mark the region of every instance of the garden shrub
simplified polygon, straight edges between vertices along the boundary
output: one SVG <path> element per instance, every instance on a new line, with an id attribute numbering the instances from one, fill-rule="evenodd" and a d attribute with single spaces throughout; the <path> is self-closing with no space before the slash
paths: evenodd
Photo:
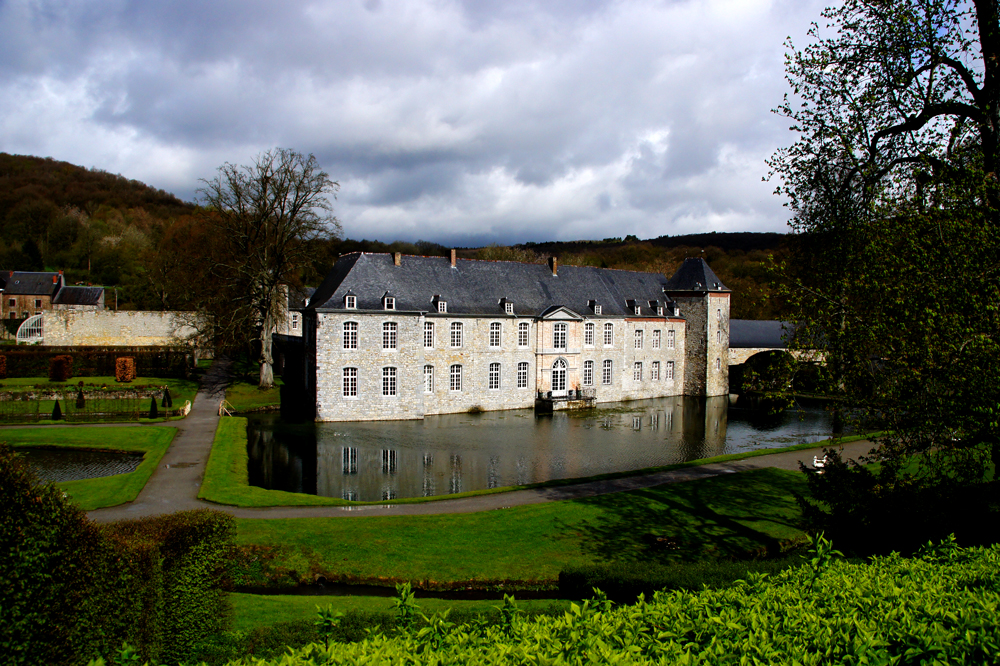
<path id="1" fill-rule="evenodd" d="M 54 356 L 71 354 L 73 358 L 73 375 L 77 377 L 115 376 L 117 358 L 130 357 L 134 360 L 135 373 L 139 376 L 189 378 L 193 365 L 193 350 L 189 348 L 159 347 L 112 347 L 81 346 L 77 347 L 41 347 L 27 348 L 17 347 L 5 351 L 8 378 L 47 376 L 51 360 Z"/>
<path id="2" fill-rule="evenodd" d="M 1000 545 L 962 549 L 952 541 L 926 548 L 912 560 L 895 553 L 862 564 L 838 559 L 831 546 L 818 543 L 811 562 L 773 575 L 757 573 L 730 587 L 696 591 L 676 590 L 656 593 L 651 601 L 641 599 L 632 606 L 616 607 L 600 594 L 555 617 L 513 618 L 507 625 L 461 624 L 454 626 L 443 616 L 432 617 L 428 627 L 393 636 L 377 634 L 355 643 L 310 644 L 270 661 L 255 662 L 259 666 L 274 665 L 403 663 L 410 664 L 543 664 L 547 663 L 684 664 L 909 664 L 994 664 L 1000 662 Z"/>
<path id="3" fill-rule="evenodd" d="M 207 510 L 100 526 L 93 523 L 53 485 L 40 483 L 6 445 L 0 446 L 0 571 L 0 650 L 5 664 L 81 664 L 98 654 L 109 658 L 126 642 L 136 646 L 143 661 L 178 663 L 203 637 L 224 630 L 228 615 L 217 581 L 234 530 L 232 517 Z"/>
<path id="4" fill-rule="evenodd" d="M 49 364 L 49 380 L 55 382 L 64 382 L 73 377 L 73 357 L 69 355 L 58 355 L 51 358 Z"/>
<path id="5" fill-rule="evenodd" d="M 118 357 L 115 362 L 115 375 L 116 381 L 125 383 L 130 382 L 136 377 L 135 365 L 135 361 L 133 357 Z"/>

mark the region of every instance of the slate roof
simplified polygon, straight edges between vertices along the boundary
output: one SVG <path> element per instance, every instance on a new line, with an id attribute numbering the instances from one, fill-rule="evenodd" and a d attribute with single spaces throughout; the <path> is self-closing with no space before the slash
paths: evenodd
<path id="1" fill-rule="evenodd" d="M 729 348 L 785 348 L 787 344 L 784 338 L 792 332 L 792 322 L 782 321 L 730 319 Z"/>
<path id="2" fill-rule="evenodd" d="M 4 269 L 0 269 L 0 290 L 4 289 L 6 282 L 13 271 L 8 270 Z"/>
<path id="3" fill-rule="evenodd" d="M 5 295 L 52 295 L 62 282 L 60 274 L 52 272 L 30 272 L 16 271 L 6 280 Z M 53 278 L 57 278 L 57 282 L 53 283 Z"/>
<path id="4" fill-rule="evenodd" d="M 65 286 L 58 292 L 53 300 L 53 304 L 95 306 L 100 305 L 104 292 L 104 287 L 70 286 Z"/>
<path id="5" fill-rule="evenodd" d="M 730 291 L 721 281 L 704 260 L 700 258 L 687 258 L 667 283 L 666 291 L 671 292 L 689 291 L 700 292 L 714 291 L 725 292 Z"/>
<path id="6" fill-rule="evenodd" d="M 593 301 L 602 306 L 602 316 L 635 316 L 626 302 L 634 299 L 642 307 L 641 315 L 656 316 L 655 305 L 666 306 L 667 299 L 663 292 L 665 277 L 661 274 L 572 266 L 558 266 L 558 276 L 553 276 L 550 266 L 504 261 L 458 260 L 453 269 L 449 258 L 436 257 L 402 256 L 400 266 L 395 266 L 391 254 L 351 253 L 340 258 L 310 300 L 308 307 L 319 310 L 343 310 L 345 296 L 349 291 L 358 298 L 358 310 L 383 310 L 382 299 L 386 292 L 395 297 L 395 310 L 432 312 L 437 309 L 432 301 L 436 295 L 447 302 L 447 314 L 503 315 L 502 298 L 513 302 L 515 314 L 537 316 L 553 306 L 562 305 L 582 315 L 594 315 L 588 301 Z"/>

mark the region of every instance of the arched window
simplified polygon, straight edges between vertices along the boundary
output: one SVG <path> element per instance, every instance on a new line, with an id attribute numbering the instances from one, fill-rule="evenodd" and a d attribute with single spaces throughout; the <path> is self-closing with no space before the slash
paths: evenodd
<path id="1" fill-rule="evenodd" d="M 462 365 L 458 364 L 450 365 L 449 376 L 450 380 L 449 387 L 451 391 L 462 391 Z"/>
<path id="2" fill-rule="evenodd" d="M 358 349 L 358 322 L 345 322 L 343 326 L 343 349 Z"/>
<path id="3" fill-rule="evenodd" d="M 566 390 L 566 372 L 567 364 L 564 359 L 557 359 L 552 367 L 552 392 L 562 392 Z"/>
<path id="4" fill-rule="evenodd" d="M 595 325 L 589 322 L 585 324 L 584 331 L 584 346 L 594 346 L 595 332 Z"/>
<path id="5" fill-rule="evenodd" d="M 614 341 L 613 328 L 613 324 L 609 322 L 605 323 L 604 330 L 604 346 L 608 347 L 612 346 Z"/>
<path id="6" fill-rule="evenodd" d="M 602 385 L 611 385 L 613 377 L 612 372 L 613 368 L 613 364 L 612 360 L 604 360 L 602 363 Z"/>
<path id="7" fill-rule="evenodd" d="M 529 364 L 526 362 L 520 362 L 517 367 L 517 388 L 528 388 L 528 376 Z"/>
<path id="8" fill-rule="evenodd" d="M 584 361 L 583 372 L 583 386 L 592 386 L 594 382 L 594 361 L 590 360 Z"/>
<path id="9" fill-rule="evenodd" d="M 518 325 L 518 347 L 527 347 L 529 344 L 529 322 L 520 322 Z"/>
<path id="10" fill-rule="evenodd" d="M 492 390 L 499 390 L 501 387 L 501 364 L 496 362 L 489 365 L 488 388 Z"/>
<path id="11" fill-rule="evenodd" d="M 358 369 L 353 367 L 343 368 L 343 393 L 344 397 L 354 398 L 358 396 Z"/>

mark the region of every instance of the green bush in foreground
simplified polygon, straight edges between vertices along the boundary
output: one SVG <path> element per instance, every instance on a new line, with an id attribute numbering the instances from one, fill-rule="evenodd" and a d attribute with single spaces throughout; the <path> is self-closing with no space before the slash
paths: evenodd
<path id="1" fill-rule="evenodd" d="M 259 666 L 321 664 L 500 664 L 597 663 L 620 664 L 893 664 L 994 664 L 1000 661 L 1000 546 L 961 549 L 951 541 L 927 548 L 910 560 L 895 554 L 862 564 L 838 560 L 828 542 L 820 541 L 809 564 L 773 575 L 753 574 L 744 582 L 728 588 L 656 593 L 652 601 L 614 608 L 606 599 L 584 602 L 559 616 L 524 619 L 512 613 L 508 622 L 490 626 L 475 623 L 454 625 L 439 615 L 422 628 L 397 636 L 376 635 L 358 643 L 311 644 L 272 661 L 255 661 Z"/>

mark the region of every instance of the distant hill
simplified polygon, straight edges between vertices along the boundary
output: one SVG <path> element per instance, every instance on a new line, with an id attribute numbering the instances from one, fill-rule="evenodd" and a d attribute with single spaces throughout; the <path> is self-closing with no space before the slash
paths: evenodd
<path id="1" fill-rule="evenodd" d="M 603 250 L 616 250 L 626 245 L 639 243 L 668 248 L 686 247 L 695 248 L 704 248 L 713 247 L 729 252 L 736 250 L 743 252 L 777 250 L 786 240 L 787 234 L 768 232 L 713 232 L 709 233 L 663 236 L 643 241 L 634 236 L 587 241 L 557 241 L 534 243 L 526 243 L 514 246 L 520 249 L 528 250 L 541 254 L 560 255 L 574 253 L 599 253 Z"/>

